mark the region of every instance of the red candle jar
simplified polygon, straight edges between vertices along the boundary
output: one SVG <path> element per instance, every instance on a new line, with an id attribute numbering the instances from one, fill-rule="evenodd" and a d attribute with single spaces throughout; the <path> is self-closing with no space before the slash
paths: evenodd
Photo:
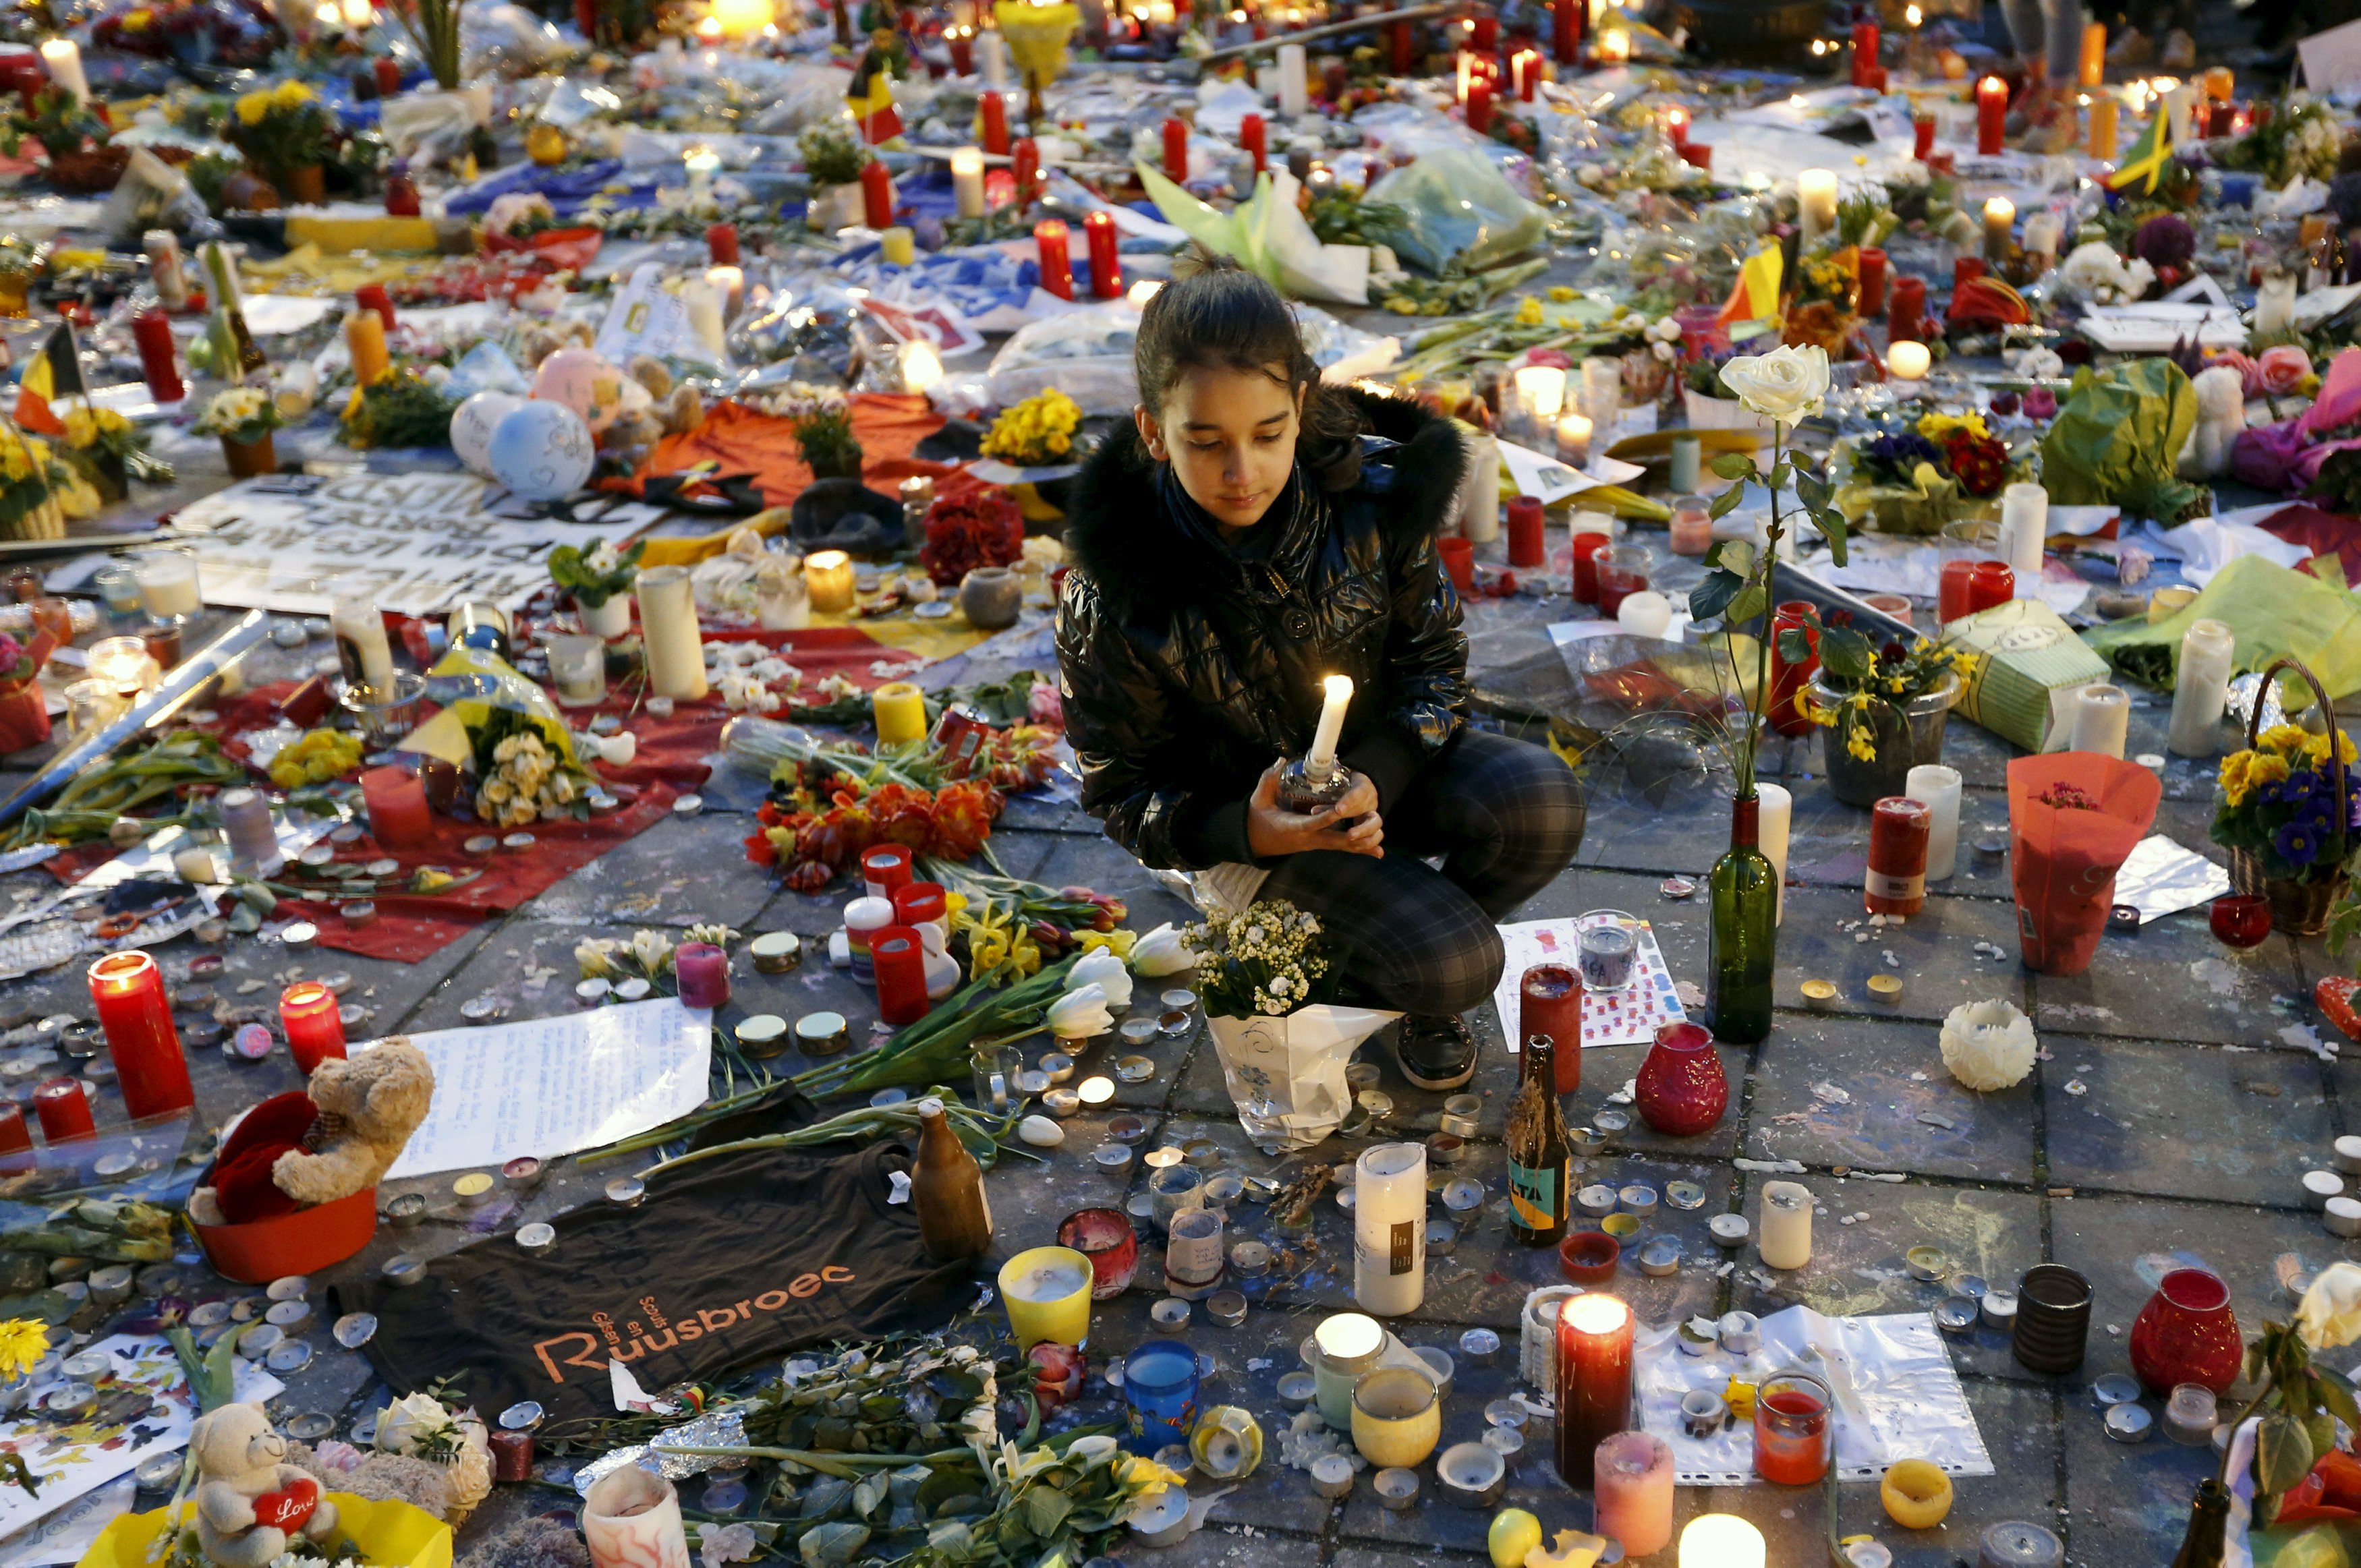
<path id="1" fill-rule="evenodd" d="M 32 1142 L 22 1106 L 13 1102 L 0 1102 L 0 1172 L 18 1174 L 32 1168 L 36 1162 L 31 1157 Z"/>
<path id="2" fill-rule="evenodd" d="M 342 1025 L 338 1000 L 328 985 L 308 981 L 293 983 L 283 992 L 280 1006 L 280 1020 L 296 1069 L 307 1076 L 324 1059 L 346 1058 L 346 1038 Z"/>
<path id="3" fill-rule="evenodd" d="M 1684 161 L 1692 166 L 1709 172 L 1712 166 L 1713 148 L 1709 145 L 1692 140 L 1683 141 L 1679 150 Z"/>
<path id="4" fill-rule="evenodd" d="M 148 656 L 155 660 L 159 669 L 169 670 L 177 666 L 182 657 L 181 629 L 177 622 L 164 622 L 150 625 L 140 633 Z"/>
<path id="5" fill-rule="evenodd" d="M 2128 1345 L 2133 1369 L 2151 1394 L 2162 1396 L 2180 1383 L 2201 1383 L 2218 1395 L 2225 1393 L 2240 1374 L 2245 1347 L 2224 1280 L 2208 1270 L 2188 1267 L 2169 1271 L 2132 1327 Z"/>
<path id="6" fill-rule="evenodd" d="M 161 974 L 153 958 L 146 951 L 125 951 L 104 956 L 89 967 L 88 981 L 130 1119 L 138 1122 L 188 1111 L 194 1102 L 187 1064 L 172 1020 Z"/>
<path id="7" fill-rule="evenodd" d="M 354 294 L 356 308 L 368 309 L 378 314 L 386 332 L 391 333 L 397 325 L 395 311 L 387 287 L 382 283 L 365 283 L 357 288 Z"/>
<path id="8" fill-rule="evenodd" d="M 1615 619 L 1624 599 L 1631 594 L 1648 589 L 1652 557 L 1644 546 L 1611 546 L 1596 555 L 1598 609 L 1602 617 Z"/>
<path id="9" fill-rule="evenodd" d="M 80 1080 L 63 1077 L 45 1080 L 34 1090 L 34 1104 L 46 1144 L 54 1145 L 95 1139 L 93 1115 L 87 1094 Z"/>
<path id="10" fill-rule="evenodd" d="M 2015 596 L 2014 570 L 2004 562 L 1987 561 L 1975 563 L 1970 579 L 1971 614 L 2011 601 Z"/>
<path id="11" fill-rule="evenodd" d="M 895 891 L 913 883 L 911 854 L 908 847 L 897 844 L 877 845 L 862 853 L 861 866 L 868 895 L 890 900 Z"/>
<path id="12" fill-rule="evenodd" d="M 406 159 L 396 159 L 388 167 L 384 187 L 384 207 L 388 216 L 414 218 L 422 214 L 423 207 L 415 182 L 409 172 Z"/>
<path id="13" fill-rule="evenodd" d="M 150 309 L 136 314 L 132 324 L 144 379 L 152 399 L 159 403 L 178 402 L 186 397 L 186 389 L 178 369 L 176 348 L 169 319 L 160 309 Z"/>
<path id="14" fill-rule="evenodd" d="M 1826 1384 L 1807 1375 L 1787 1372 L 1760 1383 L 1755 1401 L 1754 1464 L 1757 1475 L 1775 1485 L 1806 1486 L 1819 1483 L 1827 1475 L 1832 1458 L 1831 1398 Z"/>
<path id="15" fill-rule="evenodd" d="M 1542 964 L 1526 968 L 1521 978 L 1519 1038 L 1525 1041 L 1539 1034 L 1553 1040 L 1555 1090 L 1558 1094 L 1573 1093 L 1581 1088 L 1582 987 L 1574 969 L 1562 964 Z"/>
<path id="16" fill-rule="evenodd" d="M 1188 177 L 1188 146 L 1189 127 L 1185 122 L 1176 116 L 1167 118 L 1162 125 L 1163 171 L 1174 183 L 1185 183 Z"/>
<path id="17" fill-rule="evenodd" d="M 1472 47 L 1477 51 L 1488 53 L 1496 51 L 1498 48 L 1499 20 L 1497 12 L 1479 11 L 1472 17 L 1474 25 L 1471 37 Z"/>
<path id="18" fill-rule="evenodd" d="M 1887 290 L 1887 257 L 1882 248 L 1863 247 L 1857 251 L 1860 312 L 1864 316 L 1873 317 L 1883 313 L 1885 308 Z"/>
<path id="19" fill-rule="evenodd" d="M 1971 282 L 1986 276 L 1987 266 L 1980 257 L 1961 256 L 1955 258 L 1954 267 L 1953 288 L 1955 291 Z"/>
<path id="20" fill-rule="evenodd" d="M 1773 622 L 1772 670 L 1773 681 L 1767 718 L 1774 732 L 1793 737 L 1806 735 L 1816 727 L 1803 712 L 1798 700 L 1818 667 L 1817 649 L 1820 629 L 1816 609 L 1808 601 L 1784 601 L 1778 606 Z M 1807 646 L 1806 657 L 1792 663 L 1782 650 L 1783 638 L 1778 633 L 1790 630 L 1802 632 Z"/>
<path id="21" fill-rule="evenodd" d="M 1979 82 L 1976 91 L 1979 156 L 1996 156 L 2003 151 L 2004 125 L 2009 95 L 2007 86 L 1999 77 L 1987 75 Z"/>
<path id="22" fill-rule="evenodd" d="M 889 896 L 894 908 L 895 925 L 911 927 L 945 919 L 947 908 L 946 891 L 941 884 L 930 882 L 911 882 L 895 890 Z"/>
<path id="23" fill-rule="evenodd" d="M 2273 916 L 2268 895 L 2257 894 L 2233 894 L 2215 898 L 2209 906 L 2208 916 L 2211 933 L 2224 944 L 2241 949 L 2256 947 L 2268 937 L 2273 927 Z"/>
<path id="24" fill-rule="evenodd" d="M 1058 1245 L 1083 1254 L 1090 1261 L 1093 1275 L 1093 1299 L 1111 1299 L 1127 1290 L 1136 1272 L 1138 1256 L 1137 1236 L 1127 1216 L 1114 1209 L 1095 1208 L 1076 1212 L 1061 1223 L 1057 1233 Z"/>
<path id="25" fill-rule="evenodd" d="M 1001 93 L 988 92 L 979 95 L 982 148 L 987 155 L 1006 156 L 1010 148 L 1005 100 Z"/>
<path id="26" fill-rule="evenodd" d="M 1035 226 L 1034 234 L 1038 252 L 1041 288 L 1062 300 L 1071 301 L 1074 296 L 1069 246 L 1069 228 L 1064 221 L 1057 219 L 1046 219 Z"/>
<path id="27" fill-rule="evenodd" d="M 382 848 L 395 849 L 412 847 L 427 842 L 432 837 L 432 818 L 423 782 L 417 774 L 403 767 L 389 765 L 369 769 L 359 776 L 372 836 Z"/>
<path id="28" fill-rule="evenodd" d="M 675 951 L 675 968 L 679 999 L 685 1007 L 709 1010 L 726 1005 L 730 996 L 730 971 L 727 952 L 718 945 L 705 942 L 683 942 Z"/>
<path id="29" fill-rule="evenodd" d="M 870 945 L 882 1020 L 897 1027 L 924 1018 L 930 1007 L 925 982 L 925 954 L 917 933 L 906 926 L 884 927 L 871 936 Z"/>
<path id="30" fill-rule="evenodd" d="M 2235 110 L 2231 103 L 2216 102 L 2208 106 L 2206 137 L 2225 137 L 2234 134 Z"/>
<path id="31" fill-rule="evenodd" d="M 1938 620 L 1943 625 L 1971 613 L 1973 609 L 1971 585 L 1974 573 L 1980 563 L 1965 559 L 1957 559 L 1943 563 L 1938 584 Z"/>
<path id="32" fill-rule="evenodd" d="M 534 1439 L 530 1431 L 502 1430 L 488 1434 L 488 1444 L 491 1452 L 495 1480 L 501 1483 L 522 1483 L 531 1480 L 535 1454 Z"/>
<path id="33" fill-rule="evenodd" d="M 1555 0 L 1553 19 L 1553 43 L 1555 60 L 1562 65 L 1577 65 L 1587 6 L 1579 0 Z M 1407 74 L 1406 71 L 1397 70 L 1396 74 Z"/>
<path id="34" fill-rule="evenodd" d="M 894 202 L 891 173 L 882 159 L 873 158 L 862 167 L 860 176 L 863 203 L 863 221 L 867 227 L 881 230 L 891 225 Z"/>
<path id="35" fill-rule="evenodd" d="M 1882 31 L 1877 22 L 1862 21 L 1854 24 L 1851 34 L 1850 83 L 1857 88 L 1877 86 L 1879 74 L 1878 64 Z"/>
<path id="36" fill-rule="evenodd" d="M 1919 161 L 1927 161 L 1933 149 L 1938 123 L 1930 115 L 1913 117 L 1914 148 L 1913 158 Z"/>
<path id="37" fill-rule="evenodd" d="M 706 233 L 708 247 L 709 264 L 717 266 L 741 266 L 741 255 L 739 235 L 734 223 L 718 223 L 708 226 Z"/>
<path id="38" fill-rule="evenodd" d="M 1597 604 L 1598 598 L 1598 587 L 1596 556 L 1612 543 L 1609 534 L 1587 532 L 1575 534 L 1572 540 L 1571 561 L 1572 597 L 1578 603 Z"/>
<path id="39" fill-rule="evenodd" d="M 1112 215 L 1104 211 L 1092 211 L 1083 219 L 1092 278 L 1093 297 L 1103 299 L 1117 298 L 1123 291 L 1117 234 Z"/>
<path id="40" fill-rule="evenodd" d="M 1634 1085 L 1635 1106 L 1651 1127 L 1669 1137 L 1698 1136 L 1717 1125 L 1729 1105 L 1729 1085 L 1708 1029 L 1697 1024 L 1685 1021 L 1660 1025 Z"/>
<path id="41" fill-rule="evenodd" d="M 1032 137 L 1022 137 L 1013 143 L 1011 155 L 1016 203 L 1020 216 L 1038 195 L 1039 175 L 1039 157 L 1038 145 Z"/>
<path id="42" fill-rule="evenodd" d="M 1864 907 L 1871 914 L 1910 916 L 1921 913 L 1925 907 L 1927 856 L 1932 812 L 1925 803 L 1905 796 L 1890 796 L 1880 799 L 1873 807 L 1864 890 Z"/>
<path id="43" fill-rule="evenodd" d="M 1618 1298 L 1599 1292 L 1568 1298 L 1561 1307 L 1557 1325 L 1556 1392 L 1556 1467 L 1565 1485 L 1586 1490 L 1593 1485 L 1595 1452 L 1601 1440 L 1629 1428 L 1632 1390 L 1634 1319 L 1630 1308 Z"/>
<path id="44" fill-rule="evenodd" d="M 972 38 L 968 29 L 954 27 L 946 31 L 951 60 L 952 73 L 961 77 L 973 76 Z"/>
<path id="45" fill-rule="evenodd" d="M 1249 113 L 1242 116 L 1240 129 L 1240 143 L 1243 149 L 1252 156 L 1255 174 L 1260 175 L 1267 170 L 1267 128 L 1265 120 L 1260 115 Z"/>
<path id="46" fill-rule="evenodd" d="M 1448 535 L 1435 540 L 1436 553 L 1459 596 L 1464 599 L 1473 598 L 1475 594 L 1473 543 L 1461 536 Z"/>
<path id="47" fill-rule="evenodd" d="M 1488 135 L 1493 116 L 1493 97 L 1491 86 L 1482 80 L 1470 80 L 1465 104 L 1465 122 L 1469 130 L 1478 135 Z"/>
<path id="48" fill-rule="evenodd" d="M 1543 504 L 1538 497 L 1518 496 L 1508 501 L 1507 508 L 1508 562 L 1512 568 L 1539 568 L 1546 563 Z"/>
<path id="49" fill-rule="evenodd" d="M 1401 22 L 1393 24 L 1389 28 L 1389 46 L 1392 75 L 1402 76 L 1410 75 L 1412 67 L 1415 42 L 1411 23 Z"/>
<path id="50" fill-rule="evenodd" d="M 1914 277 L 1895 277 L 1891 285 L 1887 308 L 1889 341 L 1924 341 L 1927 291 L 1923 280 Z"/>
<path id="51" fill-rule="evenodd" d="M 372 69 L 379 97 L 390 97 L 400 92 L 401 79 L 401 69 L 399 62 L 391 58 L 381 57 L 372 60 Z"/>

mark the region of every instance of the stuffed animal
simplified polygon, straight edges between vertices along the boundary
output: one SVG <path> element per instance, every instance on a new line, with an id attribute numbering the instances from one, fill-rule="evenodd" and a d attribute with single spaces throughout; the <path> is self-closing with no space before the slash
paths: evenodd
<path id="1" fill-rule="evenodd" d="M 2215 366 L 2200 371 L 2191 378 L 2198 403 L 2198 419 L 2176 467 L 2181 477 L 2193 480 L 2213 478 L 2228 473 L 2233 445 L 2246 426 L 2244 379 L 2241 370 L 2229 366 Z"/>
<path id="2" fill-rule="evenodd" d="M 338 1512 L 317 1480 L 285 1462 L 287 1445 L 257 1406 L 234 1402 L 200 1418 L 191 1427 L 190 1444 L 199 1474 L 194 1497 L 198 1542 L 205 1557 L 220 1568 L 263 1568 L 288 1551 L 291 1538 L 324 1542 L 335 1535 Z"/>
<path id="3" fill-rule="evenodd" d="M 348 1058 L 324 1058 L 312 1073 L 309 1094 L 320 1115 L 302 1147 L 283 1151 L 271 1165 L 274 1185 L 302 1204 L 325 1204 L 373 1187 L 400 1156 L 409 1137 L 423 1122 L 430 1107 L 434 1078 L 424 1054 L 406 1039 L 396 1036 Z"/>

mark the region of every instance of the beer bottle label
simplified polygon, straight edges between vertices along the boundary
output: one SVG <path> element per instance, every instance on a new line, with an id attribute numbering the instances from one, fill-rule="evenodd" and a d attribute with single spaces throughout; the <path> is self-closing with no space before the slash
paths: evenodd
<path id="1" fill-rule="evenodd" d="M 1524 1167 L 1512 1159 L 1509 1163 L 1510 1190 L 1514 1222 L 1531 1231 L 1548 1231 L 1562 1224 L 1565 1211 L 1565 1170 L 1564 1165 L 1543 1168 Z"/>

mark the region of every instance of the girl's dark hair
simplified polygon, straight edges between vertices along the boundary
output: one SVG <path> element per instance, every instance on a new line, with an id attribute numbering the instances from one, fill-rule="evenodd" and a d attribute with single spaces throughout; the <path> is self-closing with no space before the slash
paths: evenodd
<path id="1" fill-rule="evenodd" d="M 1358 477 L 1358 415 L 1345 400 L 1327 391 L 1285 300 L 1270 283 L 1229 259 L 1192 247 L 1174 269 L 1174 279 L 1156 292 L 1144 308 L 1136 338 L 1135 368 L 1142 405 L 1158 417 L 1180 374 L 1189 368 L 1219 367 L 1271 374 L 1276 367 L 1289 393 L 1303 392 L 1299 455 L 1327 490 L 1349 488 Z"/>

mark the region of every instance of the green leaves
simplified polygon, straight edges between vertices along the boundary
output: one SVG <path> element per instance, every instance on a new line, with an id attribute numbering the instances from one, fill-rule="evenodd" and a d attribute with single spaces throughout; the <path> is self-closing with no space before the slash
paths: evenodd
<path id="1" fill-rule="evenodd" d="M 1819 647 L 1821 667 L 1838 681 L 1857 685 L 1871 679 L 1873 663 L 1873 650 L 1866 638 L 1857 631 L 1846 627 L 1827 627 L 1822 630 Z"/>
<path id="2" fill-rule="evenodd" d="M 1730 601 L 1724 612 L 1725 627 L 1733 627 L 1752 621 L 1763 614 L 1768 606 L 1767 593 L 1762 584 L 1750 580 L 1737 597 Z"/>
<path id="3" fill-rule="evenodd" d="M 2284 1494 L 2303 1481 L 2315 1461 L 2312 1443 L 2302 1424 L 2286 1415 L 2273 1414 L 2263 1418 L 2258 1428 L 2255 1474 L 2261 1491 Z"/>
<path id="4" fill-rule="evenodd" d="M 1779 630 L 1776 640 L 1776 650 L 1781 660 L 1791 665 L 1800 665 L 1807 663 L 1815 654 L 1808 634 L 1803 628 L 1787 627 Z"/>
<path id="5" fill-rule="evenodd" d="M 1715 455 L 1709 466 L 1712 472 L 1726 480 L 1740 481 L 1760 478 L 1759 473 L 1752 455 L 1739 452 L 1726 452 Z"/>
<path id="6" fill-rule="evenodd" d="M 1743 499 L 1744 490 L 1742 486 L 1733 485 L 1721 494 L 1711 500 L 1708 505 L 1708 514 L 1712 519 L 1719 520 L 1735 510 Z"/>
<path id="7" fill-rule="evenodd" d="M 2343 1374 L 2330 1368 L 2314 1365 L 2309 1369 L 2313 1395 L 2321 1406 L 2356 1432 L 2361 1432 L 2361 1398 L 2357 1398 L 2354 1384 Z"/>
<path id="8" fill-rule="evenodd" d="M 1054 1533 L 1074 1508 L 1073 1500 L 1064 1492 L 1054 1486 L 1036 1486 L 1027 1492 L 1024 1498 L 1026 1523 L 1035 1535 L 1046 1539 Z"/>
<path id="9" fill-rule="evenodd" d="M 1693 620 L 1703 621 L 1722 614 L 1749 585 L 1747 577 L 1716 565 L 1689 595 L 1690 611 Z"/>

